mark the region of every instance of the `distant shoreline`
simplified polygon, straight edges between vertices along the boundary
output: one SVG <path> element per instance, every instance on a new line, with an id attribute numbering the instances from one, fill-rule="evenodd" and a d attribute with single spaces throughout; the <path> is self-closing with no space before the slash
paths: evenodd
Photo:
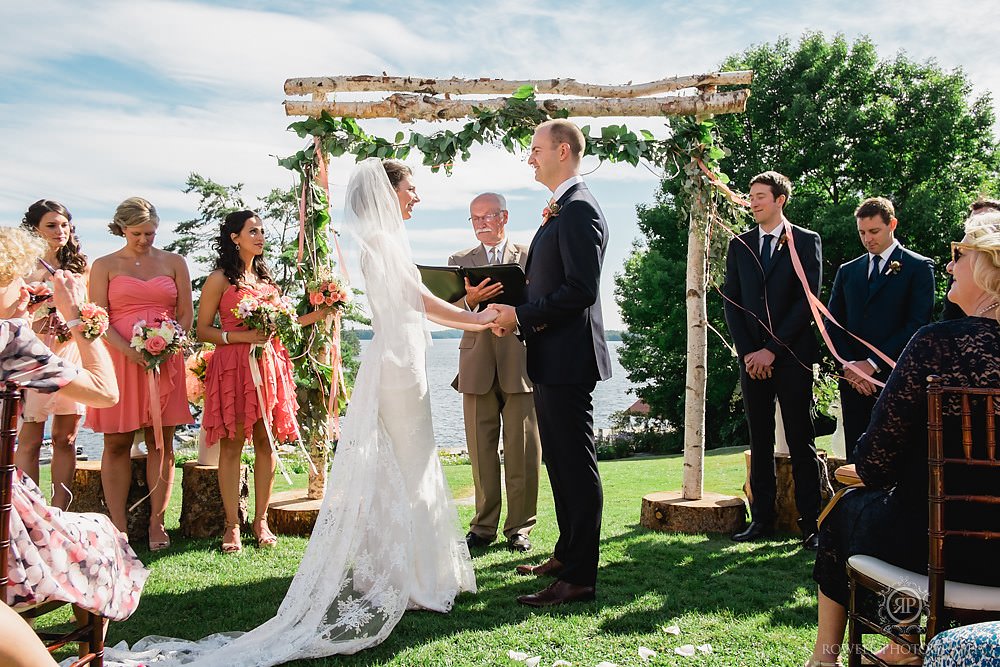
<path id="1" fill-rule="evenodd" d="M 431 331 L 431 339 L 454 339 L 461 338 L 463 332 L 459 330 L 448 329 L 448 330 Z M 373 330 L 365 328 L 360 328 L 356 329 L 348 329 L 344 332 L 350 332 L 356 335 L 359 340 L 371 340 L 373 336 Z M 605 332 L 605 341 L 622 341 L 622 332 L 617 330 L 609 330 Z"/>

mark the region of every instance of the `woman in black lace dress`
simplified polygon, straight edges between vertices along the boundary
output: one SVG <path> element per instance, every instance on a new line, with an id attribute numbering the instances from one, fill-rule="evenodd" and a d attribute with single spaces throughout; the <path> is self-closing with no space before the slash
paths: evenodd
<path id="1" fill-rule="evenodd" d="M 914 335 L 899 359 L 875 407 L 867 431 L 858 442 L 855 454 L 857 472 L 866 485 L 845 494 L 822 523 L 814 576 L 819 586 L 819 629 L 812 657 L 806 667 L 839 666 L 838 655 L 844 635 L 849 589 L 845 567 L 849 557 L 858 554 L 871 555 L 912 571 L 925 572 L 927 563 L 927 376 L 941 375 L 945 385 L 1000 388 L 1000 213 L 974 215 L 966 221 L 963 242 L 953 245 L 953 258 L 947 268 L 954 280 L 947 297 L 969 316 L 925 326 Z M 972 562 L 960 543 L 948 550 L 948 576 L 952 579 L 990 585 L 1000 584 L 1000 571 L 989 563 L 1000 562 L 1000 544 L 995 558 Z M 919 664 L 919 659 L 893 644 L 881 653 L 889 664 Z M 958 414 L 957 406 L 945 401 L 946 438 L 951 430 L 946 424 Z M 1000 517 L 996 512 L 975 519 L 991 522 L 990 530 L 1000 530 Z M 946 452 L 961 445 L 945 441 Z"/>

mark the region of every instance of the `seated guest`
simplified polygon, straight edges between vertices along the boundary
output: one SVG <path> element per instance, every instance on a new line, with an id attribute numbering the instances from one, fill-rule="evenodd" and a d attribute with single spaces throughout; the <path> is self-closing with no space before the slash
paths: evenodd
<path id="1" fill-rule="evenodd" d="M 12 490 L 11 539 L 5 602 L 16 610 L 54 600 L 69 602 L 78 608 L 115 620 L 124 620 L 134 611 L 148 573 L 136 557 L 125 537 L 105 515 L 73 513 L 48 506 L 36 484 L 20 470 L 16 470 Z M 83 279 L 63 271 L 55 271 L 53 300 L 80 351 L 83 369 L 71 366 L 52 353 L 37 338 L 26 318 L 30 294 L 21 277 L 33 269 L 44 249 L 43 242 L 22 229 L 0 228 L 0 383 L 12 383 L 44 393 L 59 391 L 73 400 L 92 406 L 108 407 L 118 402 L 117 384 L 111 359 L 99 336 L 99 325 L 87 317 L 91 309 L 85 306 Z"/>
<path id="2" fill-rule="evenodd" d="M 963 242 L 953 244 L 953 258 L 946 268 L 954 279 L 948 295 L 969 317 L 923 326 L 907 345 L 874 408 L 870 424 L 856 446 L 856 469 L 865 486 L 846 493 L 823 520 L 813 578 L 819 583 L 819 627 L 810 667 L 837 665 L 840 646 L 843 641 L 849 595 L 845 566 L 850 555 L 867 554 L 916 572 L 926 573 L 928 508 L 926 383 L 929 375 L 941 375 L 945 385 L 1000 388 L 1000 213 L 973 215 L 966 221 Z M 997 553 L 983 560 L 981 541 L 974 545 L 949 541 L 946 564 L 950 579 L 990 585 L 1000 585 L 1000 571 L 988 565 L 1000 559 L 1000 544 L 987 545 Z M 945 400 L 945 456 L 959 456 L 961 444 L 948 424 L 955 424 L 960 406 Z M 919 658 L 892 643 L 879 654 L 890 664 L 919 664 Z M 981 529 L 1000 530 L 1000 517 L 995 507 L 983 513 L 964 512 Z M 957 469 L 949 475 L 952 484 L 968 485 Z"/>
<path id="3" fill-rule="evenodd" d="M 924 661 L 924 667 L 1000 667 L 1000 622 L 994 621 L 953 628 L 936 635 L 928 644 Z"/>

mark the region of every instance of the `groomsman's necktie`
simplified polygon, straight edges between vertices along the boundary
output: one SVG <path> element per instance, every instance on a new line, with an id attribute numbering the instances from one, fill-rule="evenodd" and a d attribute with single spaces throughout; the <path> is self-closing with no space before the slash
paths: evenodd
<path id="1" fill-rule="evenodd" d="M 881 259 L 880 255 L 874 255 L 871 261 L 871 270 L 868 277 L 868 282 L 870 287 L 875 283 L 879 275 L 880 271 L 880 267 Z"/>
<path id="2" fill-rule="evenodd" d="M 760 252 L 760 257 L 762 268 L 766 271 L 770 263 L 772 255 L 772 244 L 774 240 L 773 236 L 769 234 L 765 234 L 762 240 L 762 244 Z"/>

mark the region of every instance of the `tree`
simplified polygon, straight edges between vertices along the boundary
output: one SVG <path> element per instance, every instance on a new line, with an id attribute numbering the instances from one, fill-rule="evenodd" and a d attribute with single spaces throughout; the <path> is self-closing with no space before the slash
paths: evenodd
<path id="1" fill-rule="evenodd" d="M 945 72 L 932 62 L 916 63 L 902 55 L 880 61 L 873 43 L 864 37 L 849 45 L 843 37 L 809 33 L 794 48 L 788 40 L 755 47 L 726 59 L 723 69 L 752 69 L 756 74 L 745 114 L 716 117 L 720 141 L 731 153 L 722 164 L 738 189 L 745 188 L 753 175 L 772 168 L 788 175 L 795 188 L 786 212 L 791 221 L 819 232 L 823 239 L 825 284 L 830 285 L 837 266 L 861 253 L 852 210 L 866 196 L 885 195 L 895 203 L 902 243 L 937 260 L 941 280 L 949 241 L 961 236 L 960 225 L 970 200 L 998 185 L 998 145 L 992 129 L 995 121 L 989 96 L 970 99 L 971 84 L 960 70 Z M 686 222 L 678 203 L 679 188 L 670 177 L 663 182 L 655 207 L 638 207 L 640 229 L 644 237 L 617 278 L 617 297 L 629 332 L 624 338 L 620 359 L 653 415 L 681 426 L 685 363 L 684 266 L 686 251 Z M 709 341 L 708 399 L 705 433 L 708 447 L 744 444 L 743 409 L 738 400 L 736 361 L 717 335 Z M 728 338 L 719 294 L 709 300 L 708 314 L 711 325 Z M 716 227 L 712 234 L 728 233 Z"/>

